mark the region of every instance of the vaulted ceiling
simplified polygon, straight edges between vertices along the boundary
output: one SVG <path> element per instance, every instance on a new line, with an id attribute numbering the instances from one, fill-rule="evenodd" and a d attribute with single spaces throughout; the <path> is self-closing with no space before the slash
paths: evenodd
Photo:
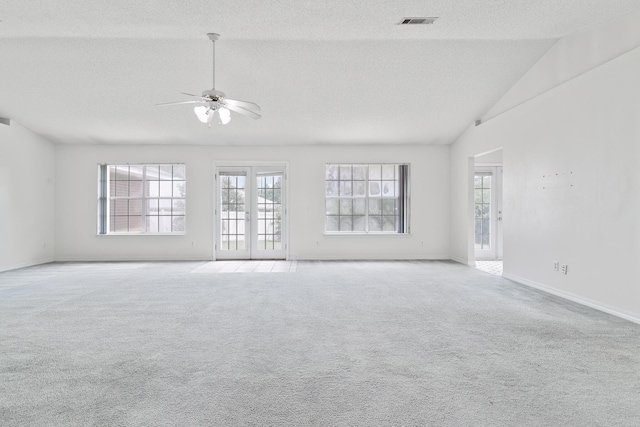
<path id="1" fill-rule="evenodd" d="M 438 144 L 449 143 L 477 118 L 481 117 L 560 37 L 640 10 L 640 0 L 375 0 L 275 1 L 75 0 L 4 0 L 0 6 L 0 114 L 56 143 L 259 144 L 290 144 L 397 143 Z M 179 92 L 199 93 L 212 87 L 212 52 L 209 31 L 223 36 L 216 44 L 216 88 L 233 98 L 259 103 L 264 117 L 258 121 L 234 114 L 229 125 L 204 125 L 197 120 L 191 105 L 156 107 L 158 103 L 188 100 Z M 403 17 L 438 16 L 434 25 L 397 25 Z"/>

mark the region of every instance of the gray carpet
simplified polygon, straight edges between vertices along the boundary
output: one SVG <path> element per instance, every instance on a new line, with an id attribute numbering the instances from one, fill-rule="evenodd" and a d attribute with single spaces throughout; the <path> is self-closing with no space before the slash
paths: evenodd
<path id="1" fill-rule="evenodd" d="M 295 273 L 199 274 L 189 273 L 204 263 L 150 263 L 53 264 L 0 273 L 0 425 L 5 426 L 235 426 L 420 426 L 640 426 L 640 326 L 542 293 L 453 262 L 299 262 Z"/>

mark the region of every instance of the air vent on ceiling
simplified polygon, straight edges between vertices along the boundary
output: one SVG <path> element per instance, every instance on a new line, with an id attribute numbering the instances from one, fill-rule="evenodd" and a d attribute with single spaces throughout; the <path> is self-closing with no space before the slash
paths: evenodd
<path id="1" fill-rule="evenodd" d="M 401 25 L 414 25 L 418 24 L 423 25 L 429 25 L 434 23 L 438 18 L 436 17 L 405 17 L 398 23 Z"/>

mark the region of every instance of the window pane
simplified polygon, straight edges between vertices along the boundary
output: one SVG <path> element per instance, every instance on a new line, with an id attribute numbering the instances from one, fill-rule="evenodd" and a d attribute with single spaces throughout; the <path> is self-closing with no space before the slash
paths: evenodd
<path id="1" fill-rule="evenodd" d="M 185 197 L 185 181 L 173 181 L 173 197 Z"/>
<path id="2" fill-rule="evenodd" d="M 369 202 L 369 215 L 379 215 L 382 213 L 381 200 L 382 199 L 370 199 Z"/>
<path id="3" fill-rule="evenodd" d="M 386 197 L 395 197 L 395 182 L 393 181 L 383 181 L 382 186 L 382 195 Z"/>
<path id="4" fill-rule="evenodd" d="M 115 219 L 115 232 L 128 232 L 128 216 L 116 216 Z"/>
<path id="5" fill-rule="evenodd" d="M 369 231 L 382 231 L 380 217 L 369 216 L 369 222 L 368 220 L 369 227 Z"/>
<path id="6" fill-rule="evenodd" d="M 326 230 L 329 231 L 339 231 L 339 217 L 337 216 L 327 216 L 326 219 Z"/>
<path id="7" fill-rule="evenodd" d="M 366 202 L 364 198 L 360 199 L 354 199 L 353 202 L 353 214 L 356 215 L 365 215 L 366 213 Z"/>
<path id="8" fill-rule="evenodd" d="M 365 192 L 365 181 L 357 181 L 353 183 L 353 194 L 354 196 L 363 197 L 366 195 Z"/>
<path id="9" fill-rule="evenodd" d="M 341 216 L 340 219 L 340 231 L 352 231 L 352 220 L 351 216 Z"/>
<path id="10" fill-rule="evenodd" d="M 350 165 L 340 165 L 340 180 L 351 180 L 352 178 L 352 166 Z"/>
<path id="11" fill-rule="evenodd" d="M 175 215 L 184 215 L 185 213 L 185 200 L 183 199 L 176 199 L 172 200 L 172 214 Z"/>
<path id="12" fill-rule="evenodd" d="M 394 180 L 395 178 L 395 165 L 382 165 L 382 179 L 385 180 Z"/>
<path id="13" fill-rule="evenodd" d="M 369 184 L 369 195 L 372 196 L 379 196 L 381 192 L 381 183 L 377 181 L 370 181 Z"/>
<path id="14" fill-rule="evenodd" d="M 369 165 L 369 179 L 372 180 L 381 180 L 382 178 L 382 165 Z"/>
<path id="15" fill-rule="evenodd" d="M 160 181 L 160 197 L 172 197 L 172 182 L 170 181 Z"/>
<path id="16" fill-rule="evenodd" d="M 171 165 L 160 165 L 160 180 L 172 180 L 173 178 L 173 166 Z"/>
<path id="17" fill-rule="evenodd" d="M 482 189 L 475 189 L 474 192 L 474 202 L 477 203 L 482 203 L 482 198 L 483 192 L 482 194 Z"/>
<path id="18" fill-rule="evenodd" d="M 172 219 L 172 231 L 177 232 L 184 232 L 185 230 L 185 217 L 183 216 L 173 216 Z"/>
<path id="19" fill-rule="evenodd" d="M 159 216 L 158 219 L 159 223 L 158 228 L 159 232 L 171 232 L 171 216 Z"/>
<path id="20" fill-rule="evenodd" d="M 186 176 L 186 170 L 185 165 L 173 165 L 173 179 L 176 180 L 185 180 Z"/>
<path id="21" fill-rule="evenodd" d="M 395 215 L 395 200 L 393 199 L 385 199 L 383 200 L 382 201 L 382 211 L 383 215 Z"/>
<path id="22" fill-rule="evenodd" d="M 117 216 L 121 216 L 128 215 L 128 207 L 129 201 L 127 200 L 117 199 L 119 200 L 115 200 L 115 209 L 113 213 L 113 214 Z"/>
<path id="23" fill-rule="evenodd" d="M 129 219 L 129 227 L 128 231 L 131 232 L 140 232 L 144 231 L 143 229 L 143 225 L 142 216 L 130 216 Z"/>
<path id="24" fill-rule="evenodd" d="M 147 215 L 158 215 L 159 211 L 159 200 L 157 199 L 147 199 Z"/>
<path id="25" fill-rule="evenodd" d="M 396 217 L 394 216 L 384 216 L 383 219 L 383 231 L 395 231 L 396 229 L 396 224 L 395 226 L 396 221 Z"/>
<path id="26" fill-rule="evenodd" d="M 339 195 L 338 185 L 338 181 L 329 181 L 327 182 L 326 183 L 326 196 L 334 197 Z"/>
<path id="27" fill-rule="evenodd" d="M 326 214 L 329 215 L 338 215 L 339 213 L 339 199 L 326 199 Z"/>
<path id="28" fill-rule="evenodd" d="M 133 200 L 129 200 L 129 209 L 128 214 L 131 216 L 141 216 L 142 214 L 142 199 L 131 199 Z"/>
<path id="29" fill-rule="evenodd" d="M 352 200 L 350 199 L 341 199 L 340 202 L 340 215 L 351 215 L 352 213 Z"/>
<path id="30" fill-rule="evenodd" d="M 127 197 L 129 194 L 129 181 L 121 180 L 119 180 L 115 182 L 115 196 L 118 197 Z"/>
<path id="31" fill-rule="evenodd" d="M 354 216 L 353 219 L 353 231 L 362 232 L 366 231 L 366 217 L 364 216 Z"/>
<path id="32" fill-rule="evenodd" d="M 146 196 L 153 197 L 158 197 L 160 193 L 159 192 L 159 185 L 160 181 L 147 181 L 145 182 L 146 190 Z"/>
<path id="33" fill-rule="evenodd" d="M 353 168 L 353 180 L 359 180 L 363 181 L 366 180 L 367 176 L 367 166 L 365 165 L 354 165 Z"/>
<path id="34" fill-rule="evenodd" d="M 143 166 L 141 165 L 130 165 L 129 170 L 130 173 L 129 178 L 132 181 L 142 181 L 143 177 Z"/>
<path id="35" fill-rule="evenodd" d="M 336 165 L 326 165 L 326 180 L 338 180 L 339 167 Z"/>
<path id="36" fill-rule="evenodd" d="M 158 180 L 160 175 L 159 174 L 159 166 L 157 165 L 146 165 L 145 170 L 145 175 L 147 180 Z"/>
<path id="37" fill-rule="evenodd" d="M 352 196 L 352 185 L 351 181 L 340 181 L 340 196 Z"/>
<path id="38" fill-rule="evenodd" d="M 161 215 L 170 215 L 171 213 L 172 204 L 172 200 L 170 199 L 160 199 L 159 202 L 159 211 Z"/>
<path id="39" fill-rule="evenodd" d="M 147 216 L 146 219 L 146 231 L 149 232 L 158 232 L 158 217 L 156 216 Z"/>
<path id="40" fill-rule="evenodd" d="M 129 188 L 130 193 L 130 197 L 136 197 L 141 198 L 143 195 L 143 181 L 131 181 L 130 184 L 130 190 Z"/>

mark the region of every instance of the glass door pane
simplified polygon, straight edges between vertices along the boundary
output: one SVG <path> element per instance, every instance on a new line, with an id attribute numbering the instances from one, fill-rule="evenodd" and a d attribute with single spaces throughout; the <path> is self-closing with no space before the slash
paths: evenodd
<path id="1" fill-rule="evenodd" d="M 232 258 L 239 259 L 248 258 L 250 253 L 249 250 L 248 220 L 249 206 L 247 206 L 247 198 L 251 190 L 247 186 L 248 182 L 247 177 L 249 171 L 243 170 L 227 170 L 219 172 L 219 209 L 220 213 L 219 218 L 219 236 L 217 258 Z"/>
<path id="2" fill-rule="evenodd" d="M 219 214 L 216 259 L 286 259 L 285 230 L 285 176 L 283 168 L 265 167 L 230 167 L 218 169 L 218 208 Z"/>
<path id="3" fill-rule="evenodd" d="M 286 255 L 283 236 L 284 214 L 284 171 L 270 168 L 256 168 L 254 172 L 255 194 L 255 216 L 256 220 L 253 225 L 256 237 L 255 244 L 252 249 L 252 258 L 267 259 L 284 259 Z"/>
<path id="4" fill-rule="evenodd" d="M 484 167 L 476 170 L 474 176 L 474 224 L 475 238 L 474 242 L 476 259 L 495 259 L 496 255 L 496 241 L 495 237 L 496 231 L 496 216 L 495 191 L 495 168 Z"/>

